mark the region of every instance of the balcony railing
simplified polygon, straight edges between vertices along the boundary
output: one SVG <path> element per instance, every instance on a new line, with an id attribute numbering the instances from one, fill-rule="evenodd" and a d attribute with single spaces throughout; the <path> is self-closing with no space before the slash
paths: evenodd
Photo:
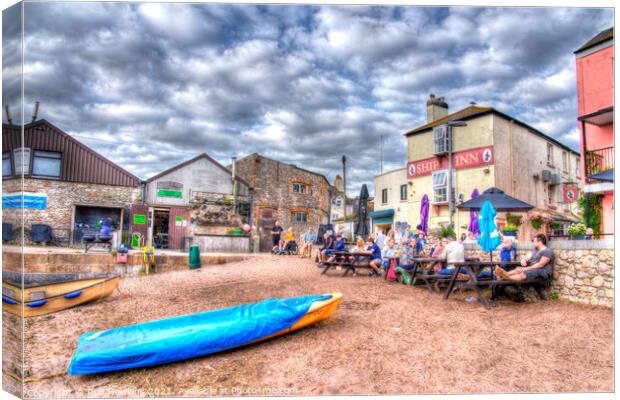
<path id="1" fill-rule="evenodd" d="M 586 177 L 590 177 L 594 174 L 605 171 L 614 167 L 614 146 L 595 150 L 590 150 L 586 152 L 586 156 L 585 163 L 586 161 L 585 169 Z"/>

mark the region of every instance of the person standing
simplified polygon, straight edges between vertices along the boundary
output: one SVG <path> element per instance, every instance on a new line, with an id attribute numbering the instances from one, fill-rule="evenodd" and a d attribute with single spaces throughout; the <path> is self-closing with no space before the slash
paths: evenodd
<path id="1" fill-rule="evenodd" d="M 379 230 L 376 235 L 376 244 L 381 248 L 383 248 L 386 242 L 387 237 L 386 236 L 383 232 L 384 231 Z"/>
<path id="2" fill-rule="evenodd" d="M 281 234 L 284 229 L 280 225 L 279 221 L 276 221 L 271 231 L 272 241 L 272 252 L 275 252 L 280 249 L 281 243 Z"/>

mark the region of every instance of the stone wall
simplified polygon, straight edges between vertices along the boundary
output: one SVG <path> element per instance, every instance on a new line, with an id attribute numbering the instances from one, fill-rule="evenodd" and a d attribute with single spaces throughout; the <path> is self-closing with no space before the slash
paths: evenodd
<path id="1" fill-rule="evenodd" d="M 556 294 L 561 299 L 583 304 L 598 305 L 612 308 L 614 300 L 614 249 L 613 238 L 602 240 L 561 240 L 549 242 L 549 248 L 554 249 L 555 261 L 551 290 L 551 295 Z M 467 256 L 478 257 L 482 260 L 489 260 L 489 254 L 481 251 L 478 245 L 465 245 Z M 531 242 L 516 243 L 517 259 L 528 255 L 534 247 Z M 499 253 L 494 251 L 493 260 L 499 260 Z"/>
<path id="2" fill-rule="evenodd" d="M 33 224 L 41 223 L 49 225 L 53 228 L 71 229 L 75 205 L 111 207 L 127 207 L 139 197 L 140 187 L 131 187 L 78 183 L 54 180 L 34 179 L 24 179 L 24 192 L 41 192 L 47 194 L 47 202 L 45 210 L 25 209 L 24 214 L 23 226 L 28 229 Z M 21 210 L 5 210 L 2 221 L 13 224 L 14 229 L 22 226 L 21 215 Z M 3 193 L 20 192 L 20 181 L 15 179 L 4 182 L 2 186 Z M 15 211 L 10 213 L 5 211 Z"/>
<path id="3" fill-rule="evenodd" d="M 233 253 L 250 253 L 250 236 L 232 235 L 194 235 L 192 244 L 198 244 L 201 252 Z"/>
<path id="4" fill-rule="evenodd" d="M 327 223 L 329 215 L 330 204 L 330 185 L 323 176 L 300 168 L 263 157 L 257 154 L 253 154 L 237 161 L 236 166 L 238 175 L 247 181 L 254 188 L 253 197 L 252 224 L 258 226 L 261 208 L 271 208 L 276 210 L 276 215 L 278 220 L 284 228 L 293 227 L 296 235 L 300 235 L 311 225 L 315 230 L 319 224 Z M 297 223 L 292 221 L 293 212 L 306 212 L 308 216 L 308 223 Z M 309 189 L 308 193 L 296 193 L 291 190 L 293 182 L 305 183 Z"/>

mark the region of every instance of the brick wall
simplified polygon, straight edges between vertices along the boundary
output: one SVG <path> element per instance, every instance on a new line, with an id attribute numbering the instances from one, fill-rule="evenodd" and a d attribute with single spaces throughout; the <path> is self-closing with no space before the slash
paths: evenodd
<path id="1" fill-rule="evenodd" d="M 24 179 L 24 192 L 41 192 L 47 194 L 47 204 L 44 210 L 25 209 L 23 225 L 28 228 L 33 224 L 40 223 L 49 225 L 54 228 L 71 229 L 74 205 L 85 205 L 109 207 L 125 207 L 139 199 L 140 187 L 113 186 L 93 184 L 77 183 L 62 181 L 35 179 Z M 15 228 L 22 226 L 21 217 L 21 210 L 5 210 L 3 217 L 3 222 L 12 223 Z M 4 181 L 2 187 L 3 193 L 16 192 L 21 191 L 19 180 Z"/>
<path id="2" fill-rule="evenodd" d="M 274 208 L 278 219 L 284 228 L 293 227 L 296 235 L 300 235 L 310 226 L 316 229 L 319 224 L 327 223 L 329 214 L 329 184 L 322 176 L 273 160 L 254 154 L 237 161 L 236 168 L 239 175 L 251 184 L 254 190 L 253 197 L 252 224 L 257 226 L 261 208 Z M 292 214 L 297 211 L 308 213 L 308 223 L 297 223 L 292 221 Z M 305 183 L 309 188 L 308 193 L 303 194 L 292 192 L 292 182 Z"/>
<path id="3" fill-rule="evenodd" d="M 614 302 L 614 252 L 613 239 L 607 240 L 581 240 L 569 241 L 565 240 L 553 241 L 549 243 L 549 248 L 553 249 L 555 257 L 551 293 L 556 293 L 560 298 L 577 303 L 612 307 Z M 489 254 L 481 251 L 478 245 L 465 245 L 467 256 L 478 257 L 482 260 L 489 260 Z M 517 259 L 528 255 L 534 247 L 530 242 L 516 243 Z M 493 260 L 499 260 L 499 253 L 494 251 Z"/>

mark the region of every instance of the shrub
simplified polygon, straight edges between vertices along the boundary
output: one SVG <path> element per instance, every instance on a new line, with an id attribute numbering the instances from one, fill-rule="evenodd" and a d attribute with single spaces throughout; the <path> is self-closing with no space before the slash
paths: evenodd
<path id="1" fill-rule="evenodd" d="M 456 237 L 456 234 L 453 225 L 442 226 L 438 236 L 441 238 L 452 237 Z"/>
<path id="2" fill-rule="evenodd" d="M 568 227 L 567 231 L 569 235 L 575 236 L 578 235 L 585 235 L 586 233 L 586 226 L 582 223 L 575 223 Z"/>
<path id="3" fill-rule="evenodd" d="M 560 297 L 559 294 L 560 293 L 554 292 L 550 294 L 550 299 L 555 301 L 559 300 Z"/>

